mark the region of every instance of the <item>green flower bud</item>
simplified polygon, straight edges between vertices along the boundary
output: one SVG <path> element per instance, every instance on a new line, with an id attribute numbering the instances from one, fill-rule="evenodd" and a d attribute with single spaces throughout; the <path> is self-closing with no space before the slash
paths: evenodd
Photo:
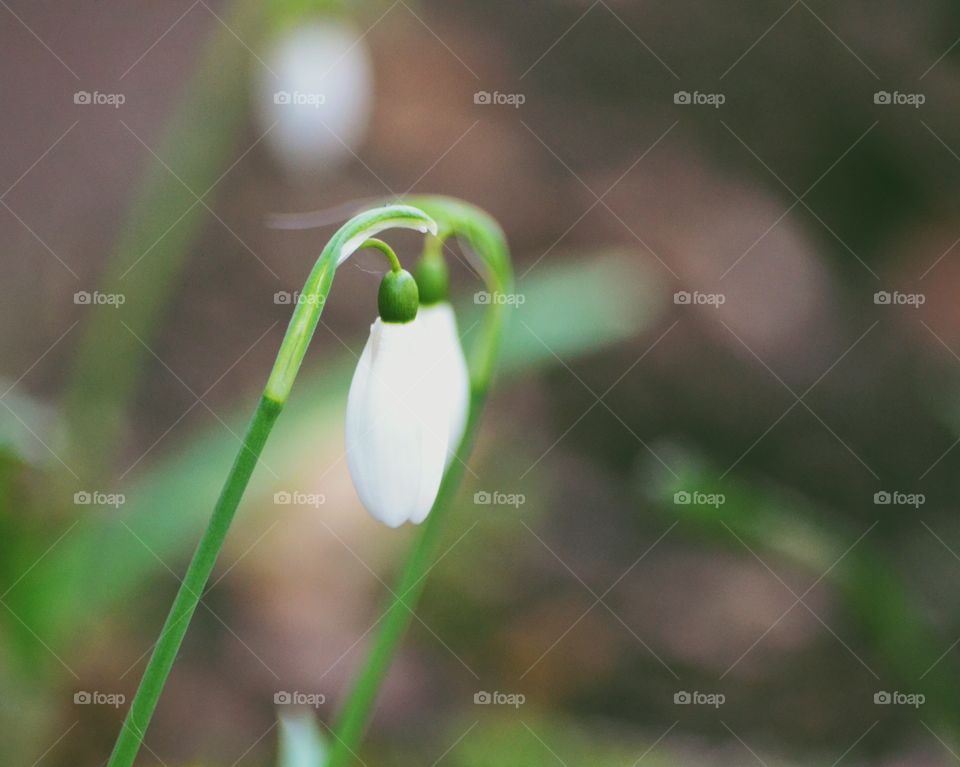
<path id="1" fill-rule="evenodd" d="M 419 291 L 421 305 L 426 306 L 443 302 L 448 299 L 449 279 L 448 267 L 443 257 L 438 253 L 427 253 L 420 260 L 416 266 L 414 272 Z"/>
<path id="2" fill-rule="evenodd" d="M 408 271 L 401 269 L 397 271 L 391 271 L 386 273 L 380 285 L 378 293 L 378 307 L 380 316 L 384 322 L 393 323 L 406 323 L 414 320 L 417 314 L 419 303 L 419 294 L 417 282 Z"/>

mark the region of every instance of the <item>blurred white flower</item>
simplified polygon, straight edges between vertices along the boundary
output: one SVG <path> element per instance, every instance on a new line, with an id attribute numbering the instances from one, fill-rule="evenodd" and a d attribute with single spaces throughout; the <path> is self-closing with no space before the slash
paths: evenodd
<path id="1" fill-rule="evenodd" d="M 436 400 L 436 388 L 428 384 L 434 372 L 426 370 L 424 362 L 423 328 L 414 321 L 402 323 L 384 322 L 379 316 L 373 325 L 353 378 L 348 397 L 346 420 L 347 459 L 351 475 L 361 501 L 372 516 L 390 527 L 396 527 L 408 521 L 418 524 L 425 519 L 435 500 L 443 474 L 450 428 L 448 407 Z"/>
<path id="2" fill-rule="evenodd" d="M 259 67 L 256 100 L 261 131 L 268 132 L 265 140 L 284 169 L 292 176 L 313 178 L 337 168 L 350 158 L 365 136 L 370 121 L 373 99 L 373 68 L 368 46 L 361 33 L 348 23 L 331 18 L 301 25 L 283 33 L 265 57 L 267 67 Z"/>
<path id="3" fill-rule="evenodd" d="M 428 305 L 421 305 L 414 323 L 418 326 L 420 338 L 418 342 L 424 357 L 423 365 L 427 376 L 424 383 L 433 393 L 432 397 L 437 407 L 443 408 L 448 414 L 449 425 L 446 466 L 452 462 L 463 435 L 468 417 L 470 388 L 468 368 L 462 347 L 452 306 L 446 300 Z"/>

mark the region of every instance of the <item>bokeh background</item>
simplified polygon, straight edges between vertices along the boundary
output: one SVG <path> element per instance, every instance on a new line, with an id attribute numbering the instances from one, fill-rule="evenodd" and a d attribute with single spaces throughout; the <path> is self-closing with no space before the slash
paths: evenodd
<path id="1" fill-rule="evenodd" d="M 504 226 L 516 261 L 517 295 L 497 385 L 423 601 L 391 673 L 359 763 L 374 765 L 949 765 L 959 760 L 960 529 L 956 517 L 960 431 L 960 225 L 956 220 L 960 168 L 960 9 L 946 0 L 632 3 L 621 0 L 306 3 L 299 0 L 56 3 L 0 0 L 0 242 L 0 391 L 0 749 L 7 765 L 102 765 L 281 339 L 293 296 L 335 225 L 363 204 L 414 192 L 453 194 L 488 209 Z M 155 717 L 140 764 L 273 765 L 285 700 L 312 700 L 311 716 L 328 725 L 371 636 L 413 531 L 381 528 L 360 509 L 343 460 L 343 413 L 350 374 L 374 314 L 379 260 L 362 255 L 342 269 L 291 402 L 263 458 Z M 464 257 L 452 266 L 466 344 L 480 286 Z M 416 259 L 416 238 L 392 234 L 403 261 Z"/>

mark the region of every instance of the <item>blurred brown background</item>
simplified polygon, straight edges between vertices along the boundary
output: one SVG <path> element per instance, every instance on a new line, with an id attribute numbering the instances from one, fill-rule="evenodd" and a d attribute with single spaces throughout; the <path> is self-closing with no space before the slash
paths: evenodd
<path id="1" fill-rule="evenodd" d="M 960 584 L 960 530 L 955 519 L 960 331 L 954 298 L 960 286 L 956 201 L 960 169 L 960 12 L 952 2 L 635 3 L 625 2 L 356 2 L 341 6 L 239 2 L 60 4 L 6 0 L 0 9 L 2 45 L 0 176 L 3 499 L 0 733 L 13 765 L 103 764 L 125 708 L 74 702 L 78 690 L 130 696 L 280 339 L 291 309 L 275 295 L 298 290 L 316 254 L 352 206 L 417 191 L 459 196 L 490 211 L 507 233 L 524 302 L 509 330 L 512 353 L 493 397 L 441 558 L 384 693 L 363 759 L 372 764 L 952 764 L 958 757 L 955 588 Z M 342 417 L 349 372 L 373 315 L 379 261 L 362 256 L 342 269 L 309 355 L 299 414 L 282 424 L 238 521 L 149 733 L 142 764 L 274 764 L 276 694 L 296 690 L 324 695 L 318 717 L 330 722 L 411 536 L 379 528 L 360 509 L 342 459 Z M 323 108 L 289 108 L 270 97 L 309 82 L 326 68 Z M 455 285 L 466 313 L 478 287 L 465 263 L 455 262 Z M 124 493 L 117 509 L 77 506 L 75 492 Z M 520 707 L 473 702 L 485 690 L 526 696 Z M 274 492 L 316 493 L 323 503 L 277 506 Z M 334 30 L 301 43 L 307 54 L 283 49 L 302 28 Z M 417 256 L 414 237 L 394 236 L 405 264 Z M 88 306 L 76 294 L 99 294 L 124 303 Z M 523 501 L 484 503 L 480 492 Z"/>

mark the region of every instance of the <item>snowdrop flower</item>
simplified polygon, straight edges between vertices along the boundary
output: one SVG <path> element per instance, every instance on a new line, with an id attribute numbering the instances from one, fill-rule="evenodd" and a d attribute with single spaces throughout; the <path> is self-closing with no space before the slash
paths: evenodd
<path id="1" fill-rule="evenodd" d="M 407 521 L 418 524 L 426 518 L 436 498 L 444 470 L 449 430 L 449 411 L 437 401 L 435 388 L 426 384 L 433 374 L 425 368 L 422 327 L 417 324 L 418 292 L 416 280 L 397 263 L 382 281 L 378 300 L 380 315 L 373 324 L 353 378 L 348 397 L 346 420 L 347 459 L 351 475 L 361 501 L 373 517 L 391 527 L 397 527 Z"/>
<path id="2" fill-rule="evenodd" d="M 469 409 L 470 386 L 468 369 L 461 343 L 454 312 L 447 298 L 448 288 L 447 268 L 439 249 L 438 241 L 432 241 L 435 247 L 431 247 L 420 261 L 415 272 L 420 295 L 420 307 L 415 323 L 418 327 L 427 378 L 424 384 L 430 388 L 436 406 L 447 411 L 449 425 L 446 463 L 447 467 L 454 459 L 464 433 Z"/>
<path id="3" fill-rule="evenodd" d="M 373 67 L 368 45 L 360 31 L 347 23 L 331 17 L 303 24 L 281 33 L 265 57 L 268 67 L 258 67 L 257 99 L 257 115 L 262 131 L 267 132 L 265 141 L 286 172 L 292 177 L 312 178 L 336 168 L 353 156 L 353 152 L 362 141 L 369 126 L 374 94 Z"/>

